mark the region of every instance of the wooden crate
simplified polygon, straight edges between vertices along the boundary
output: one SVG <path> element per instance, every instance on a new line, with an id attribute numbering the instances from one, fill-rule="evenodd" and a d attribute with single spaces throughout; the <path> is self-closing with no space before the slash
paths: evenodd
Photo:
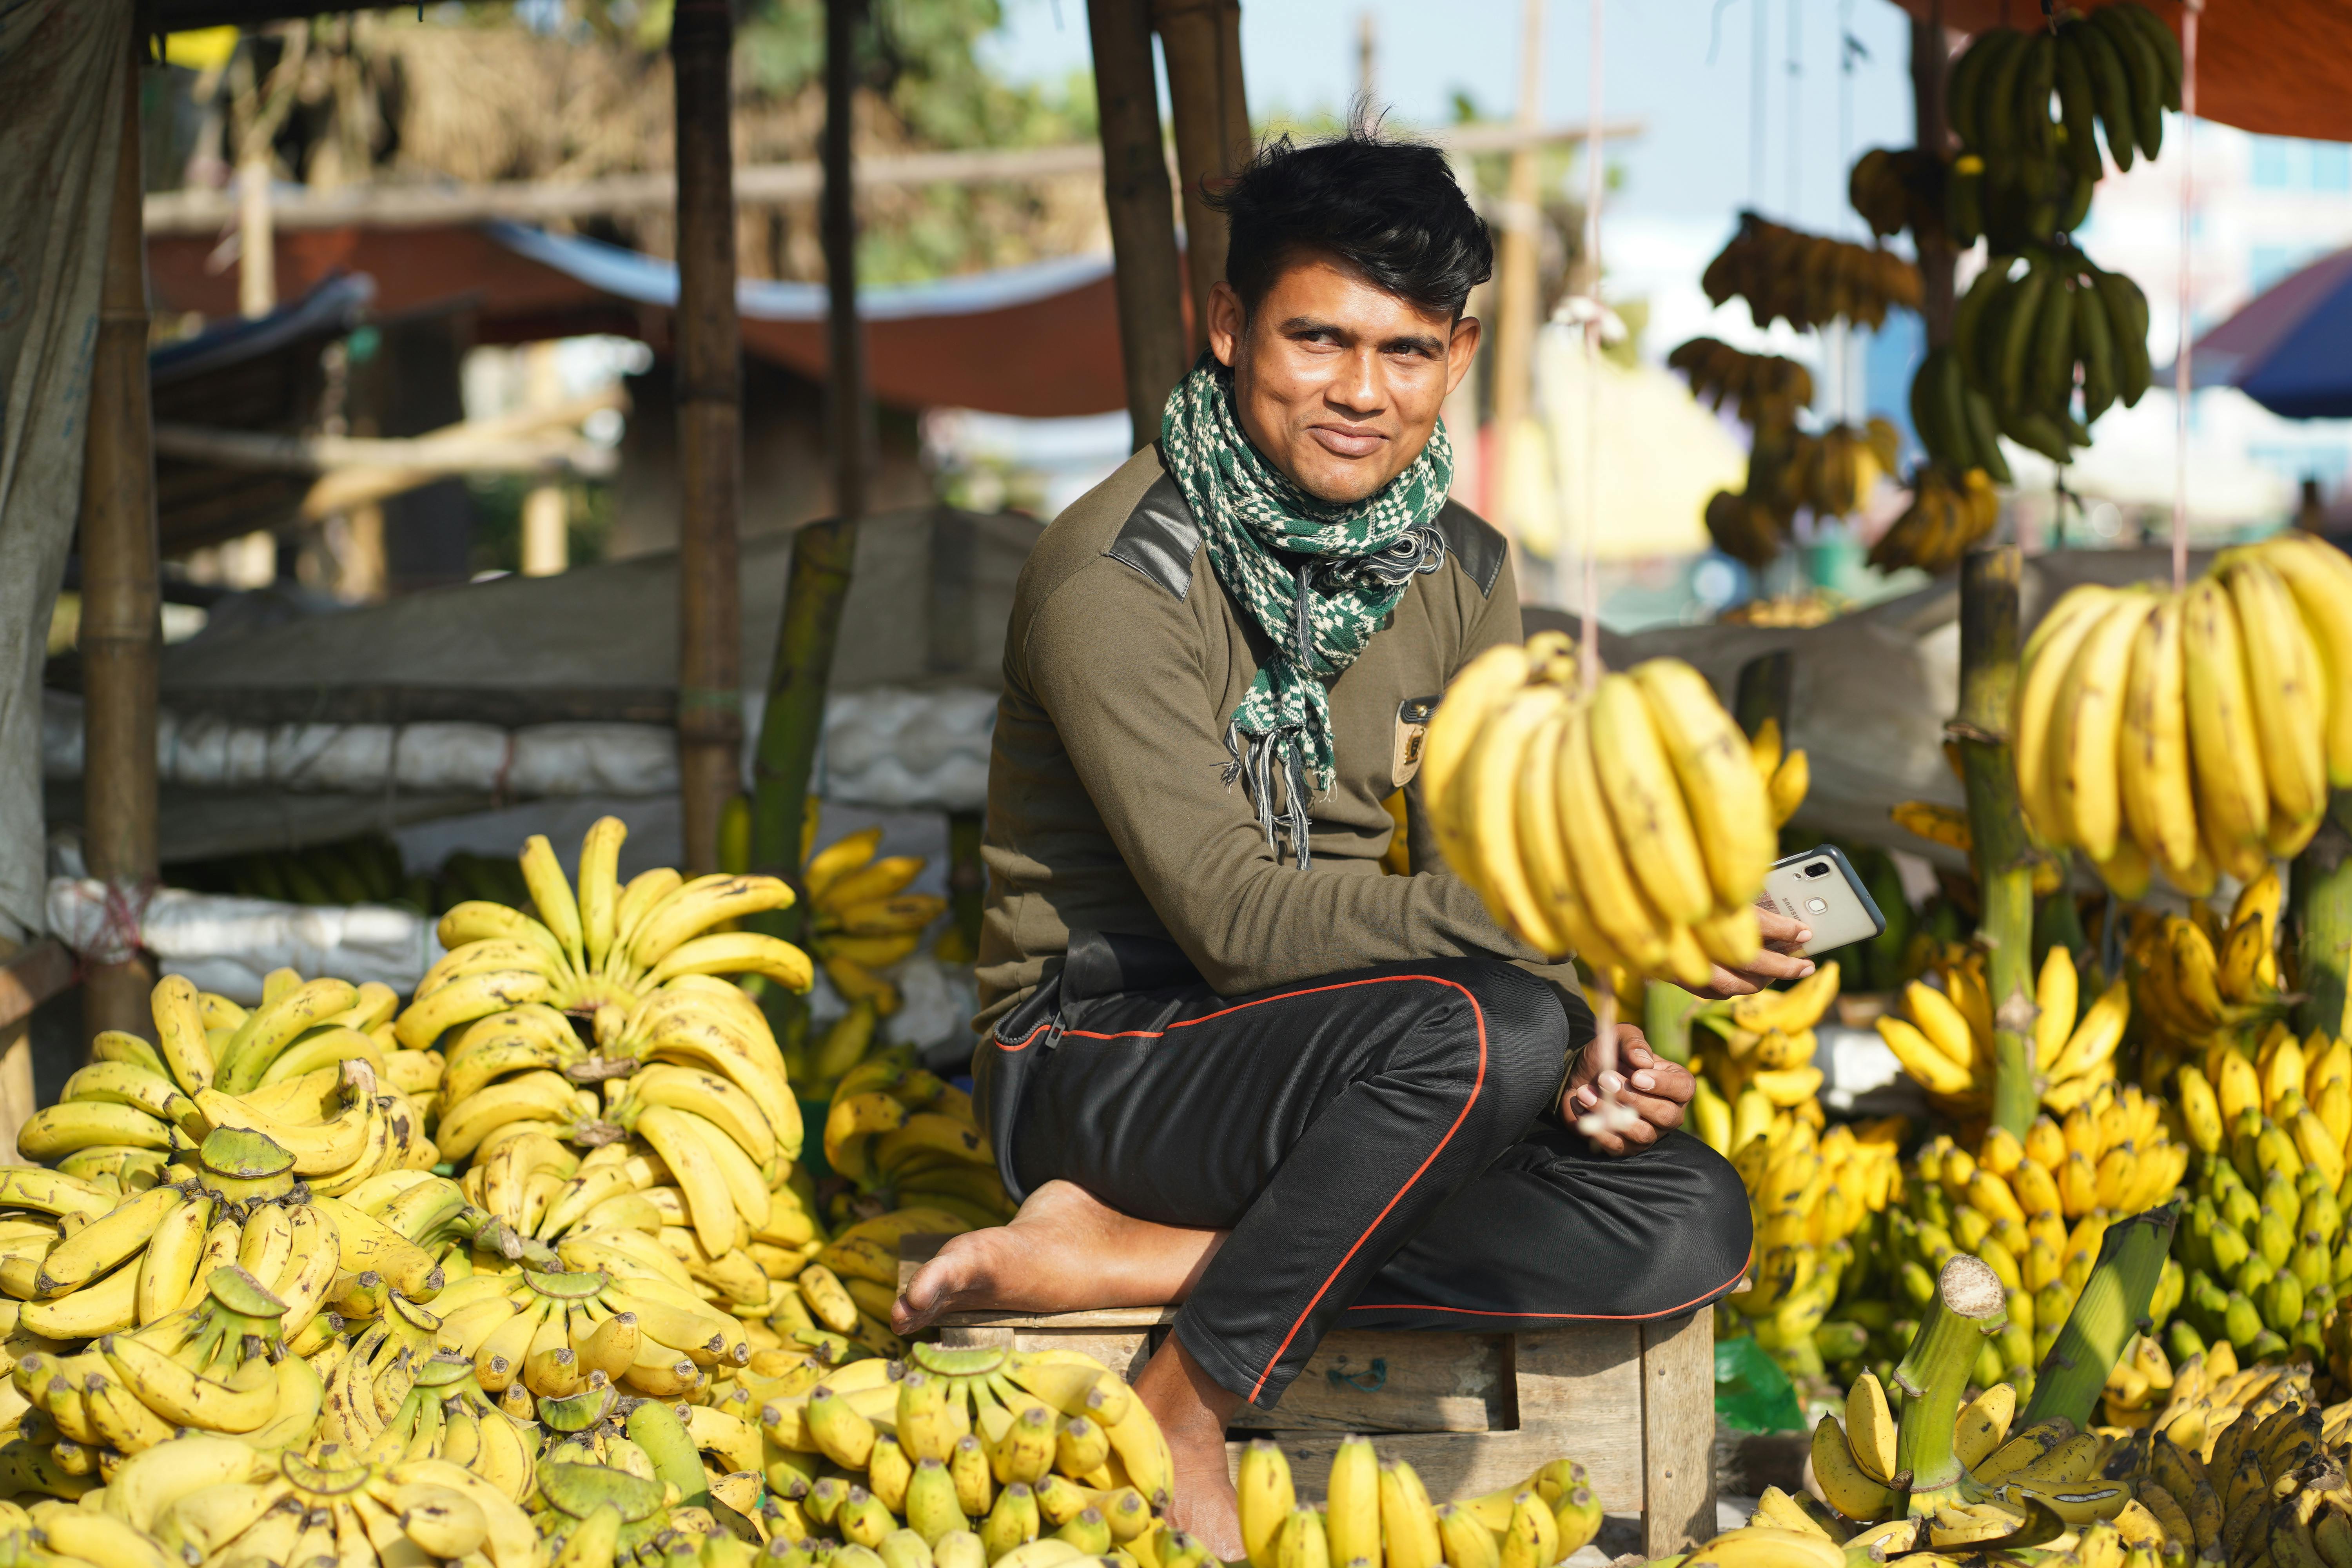
<path id="1" fill-rule="evenodd" d="M 1242 1435 L 1271 1436 L 1284 1445 L 1301 1491 L 1320 1495 L 1336 1445 L 1349 1432 L 1373 1435 L 1382 1455 L 1410 1460 L 1434 1500 L 1464 1500 L 1524 1479 L 1542 1463 L 1563 1455 L 1585 1465 L 1605 1510 L 1643 1515 L 1645 1555 L 1669 1555 L 1715 1534 L 1714 1433 L 1711 1313 L 1651 1323 L 1593 1322 L 1523 1334 L 1334 1331 L 1272 1411 L 1244 1407 L 1234 1423 L 1229 1456 L 1237 1464 Z M 1174 1309 L 1131 1309 L 1039 1316 L 973 1312 L 941 1319 L 940 1340 L 948 1345 L 1076 1350 L 1092 1355 L 1132 1381 L 1168 1333 Z M 902 1280 L 936 1241 L 911 1237 L 901 1265 Z"/>

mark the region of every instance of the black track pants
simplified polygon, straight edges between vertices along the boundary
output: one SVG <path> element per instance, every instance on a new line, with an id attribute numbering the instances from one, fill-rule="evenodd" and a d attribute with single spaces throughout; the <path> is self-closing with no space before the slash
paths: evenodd
<path id="1" fill-rule="evenodd" d="M 1181 1342 L 1222 1385 L 1259 1405 L 1273 1405 L 1330 1327 L 1521 1331 L 1586 1319 L 1645 1319 L 1685 1313 L 1729 1289 L 1747 1266 L 1751 1241 L 1748 1203 L 1732 1166 L 1681 1131 L 1624 1159 L 1603 1158 L 1556 1117 L 1570 1024 L 1544 983 L 1503 962 L 1448 958 L 1350 972 L 1253 996 L 1221 998 L 1199 983 L 1091 996 L 1024 1040 L 999 1038 L 993 1049 L 1031 1050 L 1009 1161 L 1024 1190 L 1067 1178 L 1121 1212 L 1155 1222 L 1232 1230 L 1175 1322 Z"/>

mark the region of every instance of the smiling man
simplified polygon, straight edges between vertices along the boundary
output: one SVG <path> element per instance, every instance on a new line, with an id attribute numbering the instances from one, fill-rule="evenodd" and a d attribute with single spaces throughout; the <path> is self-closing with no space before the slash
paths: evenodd
<path id="1" fill-rule="evenodd" d="M 1448 496 L 1453 457 L 1438 410 L 1471 365 L 1481 328 L 1462 309 L 1491 265 L 1490 240 L 1435 150 L 1356 133 L 1319 145 L 1271 144 L 1222 195 L 1231 247 L 1207 320 L 1210 352 L 1168 400 L 1160 438 L 1053 522 L 1024 568 L 1010 624 L 990 784 L 979 1097 L 1009 1192 L 1025 1200 L 1013 1225 L 959 1237 L 914 1279 L 894 1314 L 905 1331 L 961 1308 L 1046 1310 L 1182 1302 L 1171 1333 L 1136 1385 L 1169 1436 L 1177 1468 L 1177 1519 L 1229 1561 L 1242 1555 L 1223 1441 L 1239 1405 L 1274 1405 L 1330 1327 L 1509 1330 L 1689 1313 L 1733 1286 L 1748 1260 L 1749 1213 L 1737 1173 L 1679 1126 L 1693 1080 L 1621 1029 L 1615 1064 L 1582 1047 L 1593 1027 L 1573 978 L 1495 926 L 1470 887 L 1443 868 L 1417 800 L 1420 738 L 1448 680 L 1482 649 L 1522 635 L 1506 542 Z M 1786 950 L 1805 933 L 1770 913 L 1755 973 L 1715 976 L 1726 994 L 1811 970 Z M 1585 1137 L 1572 1124 L 1605 1091 L 1638 1114 L 1629 1131 Z M 1395 824 L 1383 802 L 1405 792 L 1413 875 L 1382 874 Z"/>

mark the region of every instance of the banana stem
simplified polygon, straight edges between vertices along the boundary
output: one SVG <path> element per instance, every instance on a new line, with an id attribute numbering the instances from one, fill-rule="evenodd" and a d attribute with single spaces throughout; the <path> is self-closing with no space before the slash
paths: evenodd
<path id="1" fill-rule="evenodd" d="M 2347 960 L 2352 958 L 2352 837 L 2343 824 L 2352 816 L 2352 792 L 2336 792 L 2331 797 L 2329 816 L 2293 864 L 2290 884 L 2297 947 L 2299 986 L 2305 997 L 2296 1007 L 2296 1027 L 2305 1035 L 2315 1028 L 2333 1037 L 2344 1031 L 2347 988 Z"/>
<path id="2" fill-rule="evenodd" d="M 1948 728 L 1960 751 L 1981 909 L 1979 939 L 1989 952 L 1988 984 L 1995 1011 L 1995 1070 L 1990 1122 L 2021 1139 L 2032 1123 L 2039 1098 L 2030 1041 L 2033 1017 L 2032 847 L 2025 833 L 2009 731 L 2018 677 L 2020 552 L 2013 545 L 1973 550 L 1964 560 L 1961 574 L 1959 710 Z"/>
<path id="3" fill-rule="evenodd" d="M 1929 1514 L 1955 1495 L 1965 1472 L 1952 1447 L 1961 1398 L 1984 1340 L 2005 1326 L 2004 1296 L 1999 1278 L 1990 1267 L 1972 1256 L 1958 1255 L 1944 1265 L 1935 1294 L 1904 1359 L 1895 1368 L 1891 1381 L 1904 1397 L 1897 1429 L 1897 1470 L 1909 1476 L 1911 1515 Z"/>
<path id="4" fill-rule="evenodd" d="M 2111 1371 L 2136 1333 L 2145 1331 L 2149 1305 L 2160 1276 L 2178 1218 L 2177 1202 L 2115 1222 L 2105 1232 L 2098 1259 L 2065 1323 L 2036 1373 L 2032 1396 L 2018 1427 L 2053 1416 L 2064 1416 L 2084 1430 Z"/>
<path id="5" fill-rule="evenodd" d="M 1643 995 L 1643 1020 L 1645 1037 L 1651 1048 L 1663 1058 L 1686 1065 L 1691 1059 L 1691 1030 L 1693 1016 L 1702 1005 L 1700 999 L 1676 985 L 1661 983 L 1644 985 Z"/>

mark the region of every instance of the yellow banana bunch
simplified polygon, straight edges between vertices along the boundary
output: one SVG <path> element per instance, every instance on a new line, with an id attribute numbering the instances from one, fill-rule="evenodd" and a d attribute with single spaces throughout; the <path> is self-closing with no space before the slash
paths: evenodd
<path id="1" fill-rule="evenodd" d="M 621 886 L 615 867 L 626 827 L 616 818 L 604 817 L 583 838 L 576 891 L 544 837 L 530 837 L 519 858 L 538 917 L 484 900 L 460 903 L 442 916 L 436 936 L 447 952 L 426 973 L 394 1024 L 395 1037 L 414 1050 L 430 1047 L 447 1031 L 507 1010 L 541 1002 L 562 1011 L 593 1014 L 606 1006 L 626 1009 L 654 990 L 681 977 L 755 974 L 800 991 L 813 983 L 808 955 L 788 942 L 751 931 L 719 929 L 751 914 L 790 906 L 790 886 L 773 877 L 716 874 L 686 880 L 673 868 L 648 870 Z"/>
<path id="2" fill-rule="evenodd" d="M 672 1400 L 693 1394 L 708 1381 L 710 1368 L 742 1367 L 751 1353 L 742 1324 L 705 1300 L 682 1266 L 658 1242 L 640 1232 L 614 1230 L 572 1237 L 557 1247 L 566 1272 L 518 1271 L 514 1274 L 478 1274 L 453 1284 L 436 1302 L 436 1346 L 468 1360 L 482 1390 L 503 1396 L 516 1383 L 541 1400 L 560 1399 L 617 1384 L 646 1396 Z"/>
<path id="3" fill-rule="evenodd" d="M 2155 868 L 2189 897 L 2209 896 L 2220 871 L 2252 883 L 2275 858 L 2292 858 L 2317 828 L 2330 787 L 2352 783 L 2352 563 L 2327 545 L 2294 531 L 2226 552 L 2182 594 L 2083 585 L 2063 595 L 2029 638 L 2021 661 L 2014 727 L 2021 795 L 2037 838 L 2080 848 L 2121 896 L 2137 898 Z"/>
<path id="4" fill-rule="evenodd" d="M 50 1503 L 36 1507 L 33 1525 L 56 1542 L 112 1548 L 101 1560 L 110 1564 L 194 1563 L 205 1568 L 241 1562 L 287 1563 L 328 1560 L 348 1568 L 445 1560 L 476 1562 L 496 1568 L 531 1568 L 541 1558 L 530 1520 L 510 1497 L 464 1464 L 433 1457 L 369 1464 L 331 1449 L 309 1458 L 298 1451 L 270 1456 L 222 1437 L 195 1435 L 168 1439 L 124 1464 L 106 1489 L 100 1509 Z"/>
<path id="5" fill-rule="evenodd" d="M 829 1166 L 860 1190 L 892 1204 L 943 1210 L 979 1226 L 1003 1223 L 1013 1212 L 985 1134 L 977 1124 L 969 1095 L 893 1052 L 869 1057 L 843 1076 L 835 1089 L 822 1138 Z"/>
<path id="6" fill-rule="evenodd" d="M 1446 862 L 1479 890 L 1496 921 L 1548 954 L 1577 954 L 1591 965 L 1705 984 L 1716 963 L 1745 964 L 1761 945 L 1753 904 L 1776 847 L 1769 800 L 1743 737 L 1698 673 L 1677 659 L 1658 659 L 1601 678 L 1588 698 L 1575 689 L 1573 657 L 1565 637 L 1540 633 L 1526 645 L 1492 648 L 1462 671 L 1433 721 L 1423 764 L 1425 795 Z"/>
<path id="7" fill-rule="evenodd" d="M 1958 1115 L 1980 1114 L 1990 1103 L 1994 1073 L 1993 1016 L 1980 951 L 1938 953 L 1932 964 L 1943 987 L 1915 980 L 1902 993 L 1904 1016 L 1885 1014 L 1874 1022 L 1877 1031 L 1905 1068 L 1937 1102 Z M 2037 979 L 2033 1063 L 2040 1100 L 2052 1113 L 2068 1115 L 2117 1078 L 2116 1057 L 2130 1019 L 2130 988 L 2119 980 L 2086 1007 L 2079 1007 L 2079 979 L 2070 951 L 2053 945 Z"/>
<path id="8" fill-rule="evenodd" d="M 1413 1467 L 1402 1460 L 1381 1461 L 1370 1439 L 1351 1436 L 1335 1455 L 1327 1507 L 1318 1510 L 1297 1499 L 1287 1458 L 1272 1440 L 1256 1439 L 1243 1452 L 1238 1486 L 1243 1537 L 1251 1568 L 1273 1568 L 1333 1560 L 1340 1549 L 1385 1568 L 1432 1568 L 1465 1563 L 1496 1568 L 1506 1561 L 1533 1567 L 1560 1562 L 1595 1537 L 1601 1521 L 1601 1509 L 1583 1468 L 1565 1459 L 1549 1462 L 1525 1481 L 1466 1501 L 1433 1507 Z"/>
<path id="9" fill-rule="evenodd" d="M 2274 869 L 2268 869 L 2243 886 L 2226 921 L 2217 916 L 2203 900 L 2190 900 L 2190 915 L 2162 915 L 2151 910 L 2134 911 L 2124 944 L 2133 974 L 2135 1001 L 2146 1012 L 2153 1041 L 2168 1063 L 2189 1056 L 2204 1059 L 2209 1078 L 2218 1082 L 2218 1047 L 2247 1056 L 2264 1049 L 2281 1027 L 2288 1007 L 2278 948 L 2282 885 Z"/>
<path id="10" fill-rule="evenodd" d="M 1910 478 L 1911 503 L 1872 545 L 1867 563 L 1885 573 L 1910 566 L 1938 575 L 1954 569 L 1969 548 L 1990 534 L 1998 523 L 2000 505 L 1993 480 L 1983 467 L 1971 466 L 1957 472 L 1938 463 L 1922 464 Z"/>
<path id="11" fill-rule="evenodd" d="M 1840 983 L 1839 964 L 1832 962 L 1819 965 L 1813 974 L 1784 990 L 1766 990 L 1731 1000 L 1706 1004 L 1694 1014 L 1696 1068 L 1707 1090 L 1708 1108 L 1696 1119 L 1702 1136 L 1726 1156 L 1733 1155 L 1780 1111 L 1795 1111 L 1818 1130 L 1824 1122 L 1816 1097 L 1824 1075 L 1811 1064 L 1817 1047 L 1815 1026 L 1837 997 Z M 1762 1100 L 1764 1107 L 1742 1106 L 1751 1091 Z"/>
<path id="12" fill-rule="evenodd" d="M 1196 1565 L 1203 1552 L 1163 1521 L 1173 1473 L 1164 1440 L 1142 1403 L 1108 1368 L 1075 1352 L 1021 1352 L 918 1344 L 904 1362 L 868 1359 L 835 1369 L 798 1366 L 779 1378 L 746 1380 L 743 1402 L 764 1441 L 770 1494 L 791 1494 L 782 1525 L 808 1538 L 880 1553 L 895 1537 L 913 1536 L 903 1547 L 916 1563 L 985 1568 L 988 1563 L 1049 1564 L 1121 1550 L 1139 1563 Z M 1244 1520 L 1257 1519 L 1263 1480 L 1254 1465 L 1244 1475 Z"/>
<path id="13" fill-rule="evenodd" d="M 2352 1405 L 2322 1410 L 2314 1397 L 2310 1368 L 2270 1365 L 2240 1370 L 2226 1343 L 2179 1366 L 2172 1394 L 2144 1444 L 2137 1438 L 2124 1459 L 2140 1500 L 2173 1540 L 2209 1561 L 2252 1561 L 2267 1551 L 2275 1561 L 2331 1564 L 2352 1560 L 2352 1496 L 2347 1496 L 2346 1428 Z"/>
<path id="14" fill-rule="evenodd" d="M 806 858 L 803 877 L 811 904 L 810 945 L 837 992 L 853 1004 L 863 1004 L 882 1016 L 898 1011 L 898 988 L 883 973 L 919 948 L 925 930 L 947 910 L 944 898 L 906 891 L 926 868 L 925 858 L 914 856 L 877 857 L 883 829 L 873 827 L 845 836 Z M 852 1063 L 833 1068 L 835 1077 Z"/>

